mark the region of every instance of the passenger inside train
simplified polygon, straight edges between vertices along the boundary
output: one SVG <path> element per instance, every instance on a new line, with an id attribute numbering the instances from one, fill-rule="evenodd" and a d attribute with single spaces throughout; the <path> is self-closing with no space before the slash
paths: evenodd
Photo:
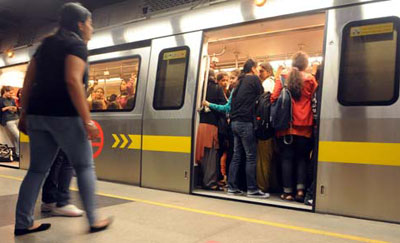
<path id="1" fill-rule="evenodd" d="M 94 64 L 90 66 L 89 73 L 89 84 L 87 90 L 88 97 L 87 100 L 91 111 L 115 111 L 122 110 L 129 111 L 134 108 L 135 102 L 138 68 L 138 57 L 126 60 L 116 61 Z"/>
<path id="2" fill-rule="evenodd" d="M 318 84 L 315 77 L 319 66 L 314 63 L 310 67 L 309 58 L 305 52 L 299 51 L 293 55 L 290 67 L 279 66 L 275 74 L 272 65 L 267 62 L 258 64 L 251 59 L 247 60 L 241 72 L 236 89 L 232 89 L 232 94 L 228 99 L 225 92 L 225 104 L 216 104 L 216 94 L 208 91 L 203 105 L 212 110 L 209 115 L 219 112 L 219 118 L 225 122 L 218 121 L 216 126 L 212 126 L 217 129 L 219 149 L 218 156 L 207 156 L 198 161 L 202 169 L 203 183 L 198 186 L 208 189 L 226 191 L 230 195 L 244 195 L 242 189 L 247 191 L 247 197 L 262 198 L 269 198 L 269 192 L 281 191 L 280 198 L 286 201 L 294 201 L 310 205 L 310 201 L 305 199 L 306 190 L 312 192 L 310 181 L 314 180 L 308 172 L 311 166 L 313 128 L 317 124 L 314 118 L 316 98 L 315 94 Z M 271 105 L 280 101 L 283 87 L 291 93 L 291 121 L 286 129 L 277 128 L 275 136 L 265 139 L 257 139 L 254 133 L 253 122 L 255 118 L 254 112 L 257 98 L 263 92 L 269 94 Z M 226 188 L 204 186 L 204 178 L 211 174 L 215 177 L 220 174 L 219 179 L 224 178 L 218 185 Z M 228 90 L 225 84 L 226 72 L 222 71 L 217 74 L 217 82 L 224 90 Z M 248 124 L 250 133 L 246 133 L 235 121 L 239 118 L 239 125 Z M 202 149 L 215 149 L 215 147 L 206 146 L 198 141 L 198 145 L 202 144 L 203 148 L 197 147 L 197 151 L 200 155 Z M 201 138 L 203 134 L 209 134 L 199 128 L 197 139 Z M 226 137 L 220 136 L 227 130 L 235 139 L 230 139 L 227 131 Z M 235 80 L 236 76 L 233 72 L 230 80 Z M 215 83 L 213 79 L 209 79 L 209 83 Z M 228 187 L 223 183 L 228 179 Z M 233 156 L 227 156 L 233 150 Z M 280 110 L 281 114 L 288 111 Z M 215 71 L 210 71 L 212 77 Z M 243 109 L 243 102 L 247 105 Z M 244 98 L 252 100 L 243 101 Z M 273 166 L 276 171 L 271 171 Z M 253 96 L 251 92 L 256 92 Z"/>

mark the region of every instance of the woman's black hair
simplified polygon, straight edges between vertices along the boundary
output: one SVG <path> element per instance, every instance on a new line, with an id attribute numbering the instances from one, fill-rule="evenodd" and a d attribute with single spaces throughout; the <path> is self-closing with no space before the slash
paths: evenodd
<path id="1" fill-rule="evenodd" d="M 248 73 L 252 72 L 252 68 L 255 67 L 257 67 L 257 62 L 252 59 L 248 59 L 245 63 L 243 67 L 243 69 L 241 73 L 238 78 L 238 82 L 242 82 L 241 81 L 245 76 Z"/>
<path id="2" fill-rule="evenodd" d="M 80 36 L 82 36 L 81 32 L 79 29 L 78 24 L 79 22 L 84 23 L 91 15 L 90 11 L 84 7 L 79 3 L 75 2 L 71 2 L 63 5 L 61 12 L 60 23 L 59 23 L 61 28 L 71 31 L 79 35 Z"/>
<path id="3" fill-rule="evenodd" d="M 257 67 L 257 62 L 252 59 L 248 59 L 245 63 L 243 67 L 243 72 L 246 74 L 251 72 L 253 67 Z"/>

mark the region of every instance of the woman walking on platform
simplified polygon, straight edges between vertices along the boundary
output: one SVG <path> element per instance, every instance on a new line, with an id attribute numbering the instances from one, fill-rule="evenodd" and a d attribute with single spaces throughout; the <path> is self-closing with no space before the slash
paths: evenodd
<path id="1" fill-rule="evenodd" d="M 27 133 L 30 137 L 30 167 L 21 185 L 16 210 L 15 235 L 22 235 L 49 229 L 51 224 L 41 224 L 34 222 L 33 214 L 35 203 L 43 181 L 53 162 L 56 155 L 61 148 L 67 157 L 72 163 L 77 174 L 79 190 L 88 219 L 90 227 L 90 232 L 100 231 L 108 227 L 111 222 L 110 218 L 102 220 L 99 219 L 95 211 L 95 183 L 96 179 L 91 145 L 88 139 L 92 139 L 98 136 L 99 131 L 91 119 L 84 92 L 87 81 L 87 43 L 90 39 L 93 31 L 90 12 L 78 3 L 66 3 L 62 9 L 60 23 L 60 27 L 56 34 L 46 38 L 36 52 L 28 68 L 24 83 L 22 99 L 22 107 L 27 110 L 22 111 L 19 127 L 22 132 Z"/>

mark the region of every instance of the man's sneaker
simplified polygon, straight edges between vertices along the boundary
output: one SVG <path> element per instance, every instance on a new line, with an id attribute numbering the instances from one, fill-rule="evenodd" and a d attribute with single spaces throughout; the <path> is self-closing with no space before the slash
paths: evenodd
<path id="1" fill-rule="evenodd" d="M 41 206 L 41 212 L 50 212 L 56 207 L 56 203 L 42 203 Z"/>
<path id="2" fill-rule="evenodd" d="M 82 216 L 84 212 L 85 211 L 78 209 L 75 205 L 69 204 L 68 205 L 61 207 L 55 207 L 52 211 L 52 215 L 57 216 L 58 216 L 77 217 Z"/>
<path id="3" fill-rule="evenodd" d="M 228 189 L 228 193 L 226 194 L 230 195 L 234 195 L 238 196 L 239 195 L 243 195 L 244 193 L 244 192 L 238 189 Z"/>
<path id="4" fill-rule="evenodd" d="M 256 190 L 258 191 L 248 191 L 247 193 L 247 197 L 256 198 L 269 198 L 270 196 L 270 194 L 269 193 L 265 193 L 260 190 Z"/>

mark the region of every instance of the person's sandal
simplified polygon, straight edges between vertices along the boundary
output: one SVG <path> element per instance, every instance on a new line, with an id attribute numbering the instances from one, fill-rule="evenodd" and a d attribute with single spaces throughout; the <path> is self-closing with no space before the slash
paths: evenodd
<path id="1" fill-rule="evenodd" d="M 285 193 L 281 194 L 281 199 L 284 200 L 289 201 L 293 201 L 294 199 L 292 195 L 293 194 L 288 193 Z"/>
<path id="2" fill-rule="evenodd" d="M 109 221 L 107 222 L 103 225 L 99 226 L 90 226 L 90 230 L 89 231 L 90 233 L 94 233 L 102 231 L 108 228 L 108 226 L 112 224 L 113 220 L 113 217 L 109 217 L 100 221 Z"/>
<path id="3" fill-rule="evenodd" d="M 299 190 L 296 195 L 295 197 L 295 201 L 299 202 L 304 203 L 304 197 L 305 199 L 304 191 L 300 190 Z"/>

